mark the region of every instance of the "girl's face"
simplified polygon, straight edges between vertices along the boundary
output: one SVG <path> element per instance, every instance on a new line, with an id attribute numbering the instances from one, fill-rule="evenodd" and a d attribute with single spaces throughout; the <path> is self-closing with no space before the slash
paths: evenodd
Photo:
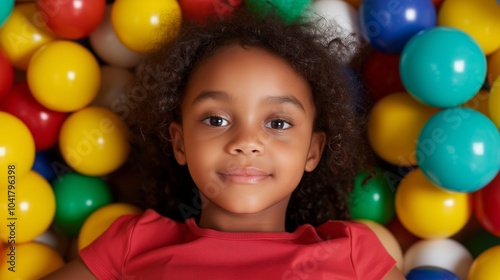
<path id="1" fill-rule="evenodd" d="M 173 123 L 170 128 L 173 140 L 174 154 L 179 164 L 186 164 L 194 181 L 198 187 L 204 201 L 202 213 L 207 210 L 214 211 L 219 215 L 250 214 L 268 214 L 273 215 L 279 212 L 284 217 L 290 196 L 300 181 L 304 171 L 312 171 L 319 162 L 325 140 L 324 132 L 313 132 L 313 123 L 315 111 L 308 82 L 299 75 L 282 59 L 268 52 L 258 48 L 245 48 L 235 45 L 224 48 L 201 63 L 191 75 L 181 107 L 182 115 L 182 124 Z"/>

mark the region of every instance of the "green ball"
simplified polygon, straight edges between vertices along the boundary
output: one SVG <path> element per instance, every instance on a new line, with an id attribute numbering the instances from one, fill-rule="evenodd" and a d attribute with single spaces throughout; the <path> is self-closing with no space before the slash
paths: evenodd
<path id="1" fill-rule="evenodd" d="M 370 175 L 364 171 L 359 172 L 354 179 L 354 187 L 353 191 L 350 195 L 349 205 L 352 219 L 365 219 L 377 222 L 384 225 L 393 219 L 395 215 L 395 209 L 394 202 L 395 196 L 393 188 L 388 183 L 381 170 L 378 169 L 375 176 L 364 183 L 365 179 Z"/>
<path id="2" fill-rule="evenodd" d="M 290 23 L 296 20 L 301 16 L 305 9 L 309 7 L 311 3 L 311 0 L 245 0 L 245 6 L 252 12 L 264 16 L 273 11 L 287 23 Z"/>
<path id="3" fill-rule="evenodd" d="M 469 250 L 473 257 L 473 258 L 477 258 L 481 253 L 492 247 L 500 244 L 500 237 L 494 235 L 490 233 L 485 230 L 481 230 L 467 239 L 463 242 L 464 246 Z"/>
<path id="4" fill-rule="evenodd" d="M 87 176 L 76 173 L 66 173 L 52 183 L 53 188 L 56 200 L 56 211 L 54 219 L 54 227 L 70 237 L 76 237 L 80 229 L 84 222 L 91 213 L 97 209 L 112 202 L 113 200 L 111 191 L 105 181 L 100 178 Z"/>

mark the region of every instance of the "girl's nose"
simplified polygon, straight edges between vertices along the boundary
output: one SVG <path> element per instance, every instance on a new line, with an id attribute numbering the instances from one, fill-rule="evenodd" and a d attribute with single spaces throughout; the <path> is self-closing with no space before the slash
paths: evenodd
<path id="1" fill-rule="evenodd" d="M 263 132 L 259 133 L 254 130 L 248 130 L 240 129 L 234 136 L 232 140 L 228 145 L 228 153 L 235 155 L 241 154 L 246 155 L 261 155 L 264 151 L 264 142 L 265 144 Z"/>

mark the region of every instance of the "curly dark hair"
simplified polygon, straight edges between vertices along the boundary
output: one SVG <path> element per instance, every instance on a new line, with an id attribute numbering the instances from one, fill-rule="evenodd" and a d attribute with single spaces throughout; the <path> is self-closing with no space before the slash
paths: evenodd
<path id="1" fill-rule="evenodd" d="M 327 144 L 319 164 L 313 172 L 305 173 L 298 186 L 291 196 L 286 219 L 286 230 L 292 230 L 303 223 L 318 225 L 329 219 L 349 219 L 348 199 L 353 187 L 353 179 L 359 170 L 366 168 L 371 152 L 367 144 L 364 127 L 366 114 L 356 109 L 359 100 L 354 96 L 362 90 L 360 84 L 354 81 L 345 57 L 352 52 L 353 46 L 337 37 L 332 39 L 313 22 L 302 20 L 287 24 L 271 12 L 266 17 L 253 15 L 241 7 L 232 17 L 224 20 L 217 20 L 201 25 L 191 22 L 184 22 L 177 37 L 146 58 L 136 71 L 136 81 L 129 92 L 133 105 L 133 110 L 127 119 L 133 137 L 132 141 L 135 154 L 133 159 L 141 168 L 144 206 L 180 222 L 191 216 L 199 216 L 201 209 L 199 194 L 186 166 L 178 165 L 173 155 L 168 127 L 172 121 L 180 122 L 180 107 L 187 82 L 193 69 L 202 61 L 224 47 L 232 44 L 261 48 L 282 58 L 310 83 L 317 114 L 314 125 L 315 129 L 326 132 Z"/>

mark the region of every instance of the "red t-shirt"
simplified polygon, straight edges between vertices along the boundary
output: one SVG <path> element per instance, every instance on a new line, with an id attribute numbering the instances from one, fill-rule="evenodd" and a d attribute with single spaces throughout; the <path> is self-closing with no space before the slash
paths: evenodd
<path id="1" fill-rule="evenodd" d="M 184 223 L 179 223 L 160 215 L 151 209 L 142 214 L 122 216 L 113 223 L 108 230 L 90 245 L 79 252 L 84 262 L 98 279 L 104 280 L 119 279 L 127 280 L 154 279 L 180 279 L 185 280 L 216 279 L 302 280 L 333 279 L 360 279 L 365 280 L 380 279 L 395 265 L 395 261 L 387 252 L 374 233 L 363 224 L 339 221 L 329 221 L 316 228 L 310 225 L 302 225 L 293 232 L 223 232 L 210 229 L 199 228 L 193 218 L 189 219 Z"/>

